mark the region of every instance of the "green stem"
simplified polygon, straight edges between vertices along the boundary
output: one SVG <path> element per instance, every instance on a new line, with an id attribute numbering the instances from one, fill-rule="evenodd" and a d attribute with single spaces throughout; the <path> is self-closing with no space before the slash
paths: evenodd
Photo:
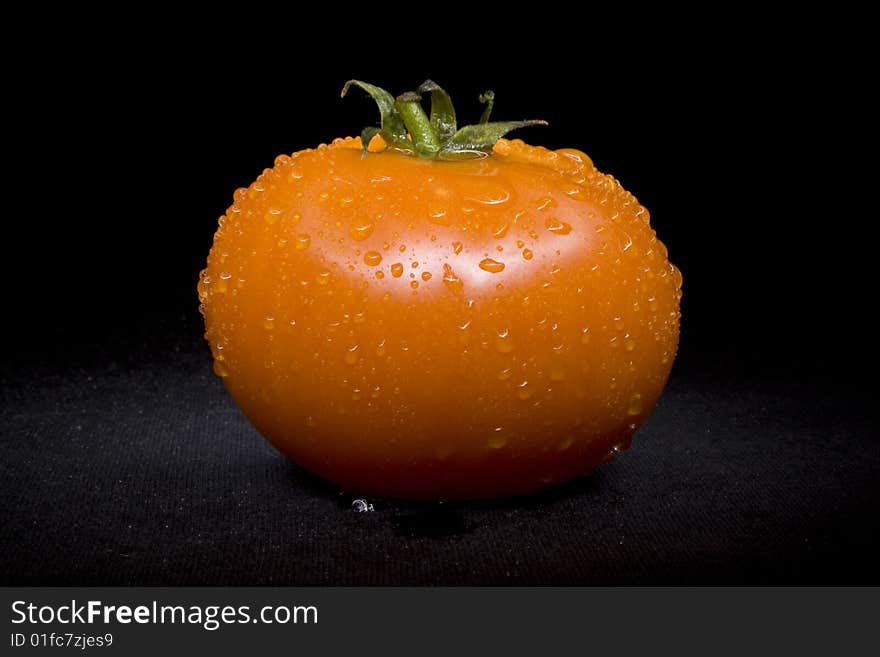
<path id="1" fill-rule="evenodd" d="M 421 96 L 413 92 L 407 92 L 397 97 L 395 104 L 395 108 L 402 118 L 417 154 L 422 157 L 433 158 L 441 149 L 442 145 L 429 119 L 421 105 Z"/>
<path id="2" fill-rule="evenodd" d="M 539 120 L 488 122 L 494 103 L 494 95 L 490 90 L 480 97 L 480 101 L 487 104 L 479 123 L 457 128 L 455 111 L 447 93 L 432 81 L 428 80 L 419 87 L 419 92 L 431 92 L 431 115 L 430 120 L 421 105 L 421 96 L 415 92 L 404 93 L 395 99 L 385 90 L 358 80 L 349 80 L 342 91 L 343 97 L 351 85 L 360 87 L 375 100 L 380 110 L 381 126 L 365 128 L 362 133 L 364 156 L 372 136 L 380 135 L 388 147 L 427 159 L 455 160 L 474 157 L 484 157 L 490 155 L 497 140 L 512 130 L 535 125 L 546 125 L 545 121 Z"/>

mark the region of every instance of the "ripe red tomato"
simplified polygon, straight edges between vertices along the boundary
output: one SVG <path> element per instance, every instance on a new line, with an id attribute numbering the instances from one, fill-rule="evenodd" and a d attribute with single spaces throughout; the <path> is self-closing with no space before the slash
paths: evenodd
<path id="1" fill-rule="evenodd" d="M 597 171 L 588 157 L 575 149 L 551 150 L 499 139 L 488 157 L 448 161 L 419 157 L 385 145 L 396 137 L 386 132 L 363 157 L 360 138 L 348 138 L 280 158 L 247 189 L 240 189 L 220 224 L 198 288 L 217 373 L 256 429 L 293 461 L 349 490 L 399 498 L 484 498 L 533 491 L 584 473 L 629 445 L 631 436 L 655 404 L 668 377 L 678 342 L 681 277 L 649 224 L 649 213 L 613 178 Z"/>

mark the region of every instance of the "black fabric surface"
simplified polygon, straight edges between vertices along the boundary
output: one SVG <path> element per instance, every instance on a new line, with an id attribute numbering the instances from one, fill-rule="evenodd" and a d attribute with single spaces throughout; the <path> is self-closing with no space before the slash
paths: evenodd
<path id="1" fill-rule="evenodd" d="M 198 335 L 198 318 L 186 315 L 150 323 L 155 333 L 41 356 L 21 355 L 3 373 L 0 454 L 0 584 L 138 585 L 601 584 L 877 583 L 879 445 L 871 416 L 873 402 L 867 389 L 843 378 L 751 370 L 754 364 L 684 346 L 668 387 L 653 415 L 635 436 L 632 448 L 588 477 L 533 496 L 478 503 L 416 504 L 370 499 L 374 512 L 358 512 L 352 504 L 358 495 L 341 491 L 292 465 L 263 440 L 246 421 L 211 371 L 210 354 Z"/>

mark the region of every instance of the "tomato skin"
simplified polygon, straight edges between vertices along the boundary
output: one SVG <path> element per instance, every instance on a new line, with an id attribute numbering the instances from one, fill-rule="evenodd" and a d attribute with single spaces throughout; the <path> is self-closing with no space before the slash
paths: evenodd
<path id="1" fill-rule="evenodd" d="M 238 191 L 218 230 L 198 288 L 216 368 L 232 396 L 262 435 L 293 461 L 351 491 L 409 499 L 475 499 L 530 492 L 583 474 L 622 448 L 654 406 L 666 382 L 678 343 L 681 278 L 649 224 L 647 211 L 611 177 L 598 172 L 584 154 L 569 150 L 555 152 L 501 139 L 489 158 L 456 162 L 424 161 L 389 150 L 362 155 L 359 139 L 348 139 L 276 160 L 248 189 Z"/>

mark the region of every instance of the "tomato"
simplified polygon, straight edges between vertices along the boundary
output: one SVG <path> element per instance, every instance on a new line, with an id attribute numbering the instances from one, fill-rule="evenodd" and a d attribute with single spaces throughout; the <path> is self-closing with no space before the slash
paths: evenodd
<path id="1" fill-rule="evenodd" d="M 198 287 L 216 372 L 257 430 L 293 461 L 353 492 L 409 499 L 475 499 L 530 492 L 582 475 L 629 445 L 632 435 L 654 406 L 668 378 L 678 341 L 681 277 L 649 224 L 649 213 L 613 178 L 598 171 L 587 156 L 572 148 L 554 151 L 491 135 L 488 157 L 439 159 L 410 146 L 414 127 L 407 121 L 407 134 L 365 130 L 371 151 L 365 154 L 361 138 L 347 138 L 279 158 L 248 189 L 239 189 L 220 224 Z"/>

